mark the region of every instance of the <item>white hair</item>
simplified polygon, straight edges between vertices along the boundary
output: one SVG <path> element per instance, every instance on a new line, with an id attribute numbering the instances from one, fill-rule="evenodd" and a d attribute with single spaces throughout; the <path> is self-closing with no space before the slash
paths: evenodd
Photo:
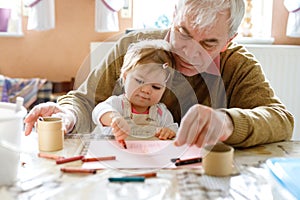
<path id="1" fill-rule="evenodd" d="M 230 27 L 228 35 L 232 37 L 237 31 L 239 27 L 244 16 L 245 10 L 245 4 L 244 0 L 179 0 L 177 4 L 177 14 L 179 18 L 184 17 L 189 19 L 193 28 L 199 29 L 208 27 L 213 25 L 216 21 L 217 14 L 228 10 L 229 8 L 230 14 L 229 23 Z"/>

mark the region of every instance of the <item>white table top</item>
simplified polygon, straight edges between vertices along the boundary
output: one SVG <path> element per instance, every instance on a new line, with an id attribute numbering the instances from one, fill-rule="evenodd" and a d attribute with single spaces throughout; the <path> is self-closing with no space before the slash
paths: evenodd
<path id="1" fill-rule="evenodd" d="M 158 176 L 154 178 L 149 178 L 143 183 L 111 183 L 106 179 L 111 176 L 123 176 L 132 172 L 145 172 L 145 170 L 122 170 L 112 169 L 98 170 L 96 174 L 74 174 L 64 173 L 59 170 L 63 166 L 75 166 L 80 167 L 82 163 L 79 161 L 58 165 L 52 160 L 37 157 L 38 150 L 37 135 L 38 134 L 34 133 L 29 136 L 22 138 L 22 149 L 26 149 L 27 153 L 21 153 L 21 165 L 19 170 L 17 182 L 13 185 L 0 187 L 0 199 L 73 199 L 163 199 L 194 199 L 230 199 L 280 199 L 289 197 L 292 198 L 289 193 L 279 186 L 270 176 L 265 166 L 265 162 L 268 158 L 277 157 L 300 157 L 300 142 L 294 141 L 269 144 L 241 150 L 235 149 L 235 166 L 239 173 L 236 175 L 228 177 L 214 177 L 205 175 L 202 169 L 161 169 L 155 170 Z M 63 150 L 54 154 L 70 157 L 76 155 L 84 155 L 90 140 L 102 139 L 98 134 L 79 134 L 66 137 Z"/>

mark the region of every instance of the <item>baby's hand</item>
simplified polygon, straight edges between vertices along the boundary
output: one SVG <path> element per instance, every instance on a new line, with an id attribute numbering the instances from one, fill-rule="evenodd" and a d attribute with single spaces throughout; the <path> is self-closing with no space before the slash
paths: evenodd
<path id="1" fill-rule="evenodd" d="M 161 140 L 171 139 L 175 137 L 176 133 L 170 129 L 165 127 L 162 128 L 154 135 Z"/>
<path id="2" fill-rule="evenodd" d="M 121 116 L 116 116 L 112 118 L 112 122 L 111 125 L 113 134 L 114 133 L 116 141 L 117 140 L 123 140 L 127 137 L 130 132 L 130 127 L 126 120 Z"/>

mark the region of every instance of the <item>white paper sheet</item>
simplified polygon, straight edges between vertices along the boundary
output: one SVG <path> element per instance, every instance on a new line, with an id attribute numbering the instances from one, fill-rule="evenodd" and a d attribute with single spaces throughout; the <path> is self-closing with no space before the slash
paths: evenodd
<path id="1" fill-rule="evenodd" d="M 143 168 L 149 168 L 153 169 L 168 168 L 176 168 L 175 164 L 170 161 L 173 158 L 189 159 L 188 158 L 200 157 L 200 151 L 201 149 L 194 146 L 190 147 L 186 146 L 179 147 L 175 147 L 172 141 L 153 140 L 149 141 L 144 140 L 138 141 L 126 141 L 127 149 L 125 149 L 119 144 L 114 140 L 104 140 L 102 141 L 91 141 L 89 147 L 86 157 L 116 156 L 116 160 L 91 162 L 84 163 L 82 167 L 85 168 L 97 168 L 95 169 L 104 168 L 124 169 Z M 197 164 L 193 164 L 188 166 L 201 166 L 201 162 Z"/>

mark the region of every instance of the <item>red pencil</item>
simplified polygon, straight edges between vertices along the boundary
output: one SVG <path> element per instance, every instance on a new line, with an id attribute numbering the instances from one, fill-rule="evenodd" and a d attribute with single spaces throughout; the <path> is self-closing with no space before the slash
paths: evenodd
<path id="1" fill-rule="evenodd" d="M 63 167 L 60 169 L 62 172 L 71 173 L 87 173 L 96 174 L 97 172 L 97 170 L 95 169 L 87 169 L 83 168 L 69 167 Z"/>
<path id="2" fill-rule="evenodd" d="M 127 149 L 127 144 L 126 146 L 125 140 L 119 140 L 118 142 L 125 148 L 123 149 Z"/>
<path id="3" fill-rule="evenodd" d="M 80 160 L 85 156 L 74 156 L 76 157 L 65 158 L 56 160 L 56 164 L 61 164 L 74 161 Z"/>

